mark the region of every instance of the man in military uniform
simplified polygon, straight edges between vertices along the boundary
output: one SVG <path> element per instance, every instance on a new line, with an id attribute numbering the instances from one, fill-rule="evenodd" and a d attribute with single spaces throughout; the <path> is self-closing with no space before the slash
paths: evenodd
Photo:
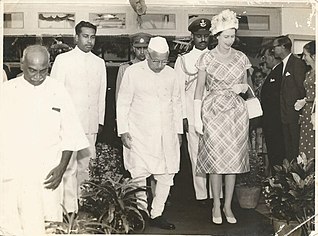
<path id="1" fill-rule="evenodd" d="M 125 71 L 127 67 L 138 62 L 145 60 L 145 53 L 144 53 L 148 46 L 150 39 L 152 36 L 150 34 L 142 33 L 137 33 L 131 36 L 132 42 L 132 47 L 135 57 L 133 60 L 123 63 L 120 65 L 117 76 L 116 85 L 115 97 L 117 102 L 118 93 L 121 82 Z"/>
<path id="2" fill-rule="evenodd" d="M 188 149 L 192 167 L 193 180 L 196 199 L 202 204 L 207 203 L 204 200 L 208 198 L 206 183 L 207 178 L 205 174 L 196 174 L 196 166 L 198 150 L 199 137 L 194 128 L 193 108 L 195 87 L 196 88 L 198 70 L 195 65 L 200 56 L 204 53 L 208 51 L 208 46 L 210 33 L 211 21 L 205 18 L 194 18 L 187 28 L 191 33 L 191 38 L 194 45 L 192 50 L 178 57 L 174 68 L 178 78 L 181 94 L 183 117 L 183 124 L 184 132 L 186 133 L 188 142 Z M 212 197 L 211 188 L 209 186 L 211 198 Z"/>

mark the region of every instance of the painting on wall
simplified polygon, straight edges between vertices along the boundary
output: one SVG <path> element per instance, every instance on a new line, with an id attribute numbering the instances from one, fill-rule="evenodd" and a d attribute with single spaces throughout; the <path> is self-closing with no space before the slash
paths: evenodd
<path id="1" fill-rule="evenodd" d="M 6 28 L 23 28 L 24 26 L 24 14 L 21 12 L 15 12 L 13 13 L 4 13 L 3 20 L 3 27 Z"/>
<path id="2" fill-rule="evenodd" d="M 50 28 L 55 29 L 70 29 L 75 27 L 75 13 L 38 13 L 38 24 L 39 28 L 50 29 Z"/>
<path id="3" fill-rule="evenodd" d="M 115 28 L 122 29 L 126 28 L 126 14 L 124 13 L 90 13 L 89 16 L 89 21 L 91 22 L 99 28 Z"/>

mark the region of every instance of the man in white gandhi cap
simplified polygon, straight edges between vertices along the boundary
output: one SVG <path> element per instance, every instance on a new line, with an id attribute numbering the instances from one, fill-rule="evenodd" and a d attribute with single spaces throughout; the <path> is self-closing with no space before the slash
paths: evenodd
<path id="1" fill-rule="evenodd" d="M 150 226 L 158 227 L 162 229 L 170 230 L 175 229 L 175 225 L 168 222 L 162 215 L 169 192 L 172 185 L 175 174 L 179 171 L 179 152 L 181 141 L 181 135 L 183 131 L 182 120 L 182 111 L 180 94 L 178 84 L 174 70 L 170 67 L 165 65 L 168 63 L 169 48 L 166 39 L 161 37 L 155 37 L 150 40 L 146 54 L 146 60 L 134 64 L 126 69 L 119 91 L 117 105 L 117 114 L 118 134 L 121 138 L 124 146 L 124 166 L 130 173 L 135 183 L 141 186 L 146 186 L 146 178 L 152 175 L 156 182 L 155 193 L 149 214 L 147 210 L 147 200 L 146 193 L 142 191 L 137 194 L 138 199 L 137 204 L 141 210 L 144 217 L 150 217 Z"/>

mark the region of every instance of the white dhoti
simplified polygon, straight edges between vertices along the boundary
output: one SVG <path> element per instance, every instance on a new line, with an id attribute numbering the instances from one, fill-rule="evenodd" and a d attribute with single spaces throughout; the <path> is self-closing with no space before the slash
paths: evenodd
<path id="1" fill-rule="evenodd" d="M 168 174 L 153 174 L 153 176 L 156 182 L 154 190 L 154 195 L 151 207 L 150 216 L 152 219 L 161 216 L 163 211 L 170 191 L 170 189 L 173 184 L 173 179 L 175 175 L 176 174 L 170 174 L 166 173 Z M 133 180 L 138 186 L 143 187 L 147 186 L 146 185 L 146 178 L 150 176 L 152 174 L 146 171 L 148 170 L 139 170 L 138 176 L 136 168 L 132 175 Z M 137 202 L 141 209 L 146 210 L 147 210 L 148 206 L 147 201 L 147 195 L 146 191 L 141 191 L 136 193 L 137 198 L 138 198 Z"/>
<path id="2" fill-rule="evenodd" d="M 63 204 L 68 213 L 73 212 L 78 213 L 78 200 L 80 197 L 81 193 L 80 189 L 80 185 L 86 180 L 88 180 L 89 176 L 89 170 L 88 170 L 90 159 L 95 157 L 96 155 L 95 143 L 96 143 L 97 134 L 86 134 L 87 139 L 89 140 L 90 146 L 87 148 L 73 153 L 63 178 L 64 184 L 64 189 Z"/>

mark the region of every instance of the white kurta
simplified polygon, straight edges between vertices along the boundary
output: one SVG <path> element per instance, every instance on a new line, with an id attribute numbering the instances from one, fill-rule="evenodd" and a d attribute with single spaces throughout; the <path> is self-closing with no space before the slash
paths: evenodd
<path id="1" fill-rule="evenodd" d="M 180 158 L 179 153 L 178 132 L 180 135 L 183 131 L 182 126 L 182 120 L 181 101 L 178 83 L 176 79 L 174 70 L 167 65 L 160 73 L 154 73 L 148 66 L 147 61 L 143 61 L 130 66 L 126 70 L 119 91 L 117 105 L 117 115 L 118 135 L 129 132 L 132 137 L 132 146 L 131 150 L 125 149 L 124 156 L 124 160 L 125 168 L 132 172 L 135 169 L 144 168 L 151 174 L 177 173 L 179 169 Z"/>
<path id="2" fill-rule="evenodd" d="M 98 124 L 104 124 L 105 106 L 106 90 L 107 86 L 106 68 L 104 60 L 95 55 L 91 52 L 85 53 L 76 46 L 74 49 L 68 52 L 58 55 L 55 60 L 51 72 L 51 77 L 55 78 L 63 83 L 72 98 L 75 107 L 80 119 L 85 132 L 86 134 L 98 133 Z"/>
<path id="3" fill-rule="evenodd" d="M 11 208 L 25 206 L 24 208 L 18 211 L 22 216 L 22 228 L 31 223 L 29 227 L 31 231 L 39 226 L 33 226 L 32 220 L 36 217 L 42 219 L 43 224 L 45 220 L 62 221 L 62 209 L 60 205 L 62 202 L 62 190 L 61 185 L 54 191 L 45 189 L 43 183 L 48 173 L 59 164 L 63 150 L 77 151 L 90 146 L 87 140 L 70 98 L 65 88 L 59 83 L 53 79 L 47 76 L 46 80 L 40 86 L 34 86 L 29 83 L 21 76 L 3 84 L 1 103 L 1 126 L 0 149 L 1 183 L 8 188 L 6 194 L 0 194 L 0 198 L 4 197 L 12 200 L 11 205 L 7 202 L 0 201 L 7 206 L 1 205 L 0 210 L 14 212 L 16 209 L 8 209 L 7 204 L 9 204 Z M 0 212 L 0 223 L 11 220 L 5 216 L 4 212 Z M 17 188 L 16 191 L 9 189 L 11 183 L 22 187 L 22 189 Z M 11 219 L 12 224 L 17 230 L 20 223 Z M 23 209 L 30 209 L 26 210 L 23 214 Z M 24 197 L 20 198 L 21 193 Z M 32 214 L 27 216 L 24 214 Z"/>

